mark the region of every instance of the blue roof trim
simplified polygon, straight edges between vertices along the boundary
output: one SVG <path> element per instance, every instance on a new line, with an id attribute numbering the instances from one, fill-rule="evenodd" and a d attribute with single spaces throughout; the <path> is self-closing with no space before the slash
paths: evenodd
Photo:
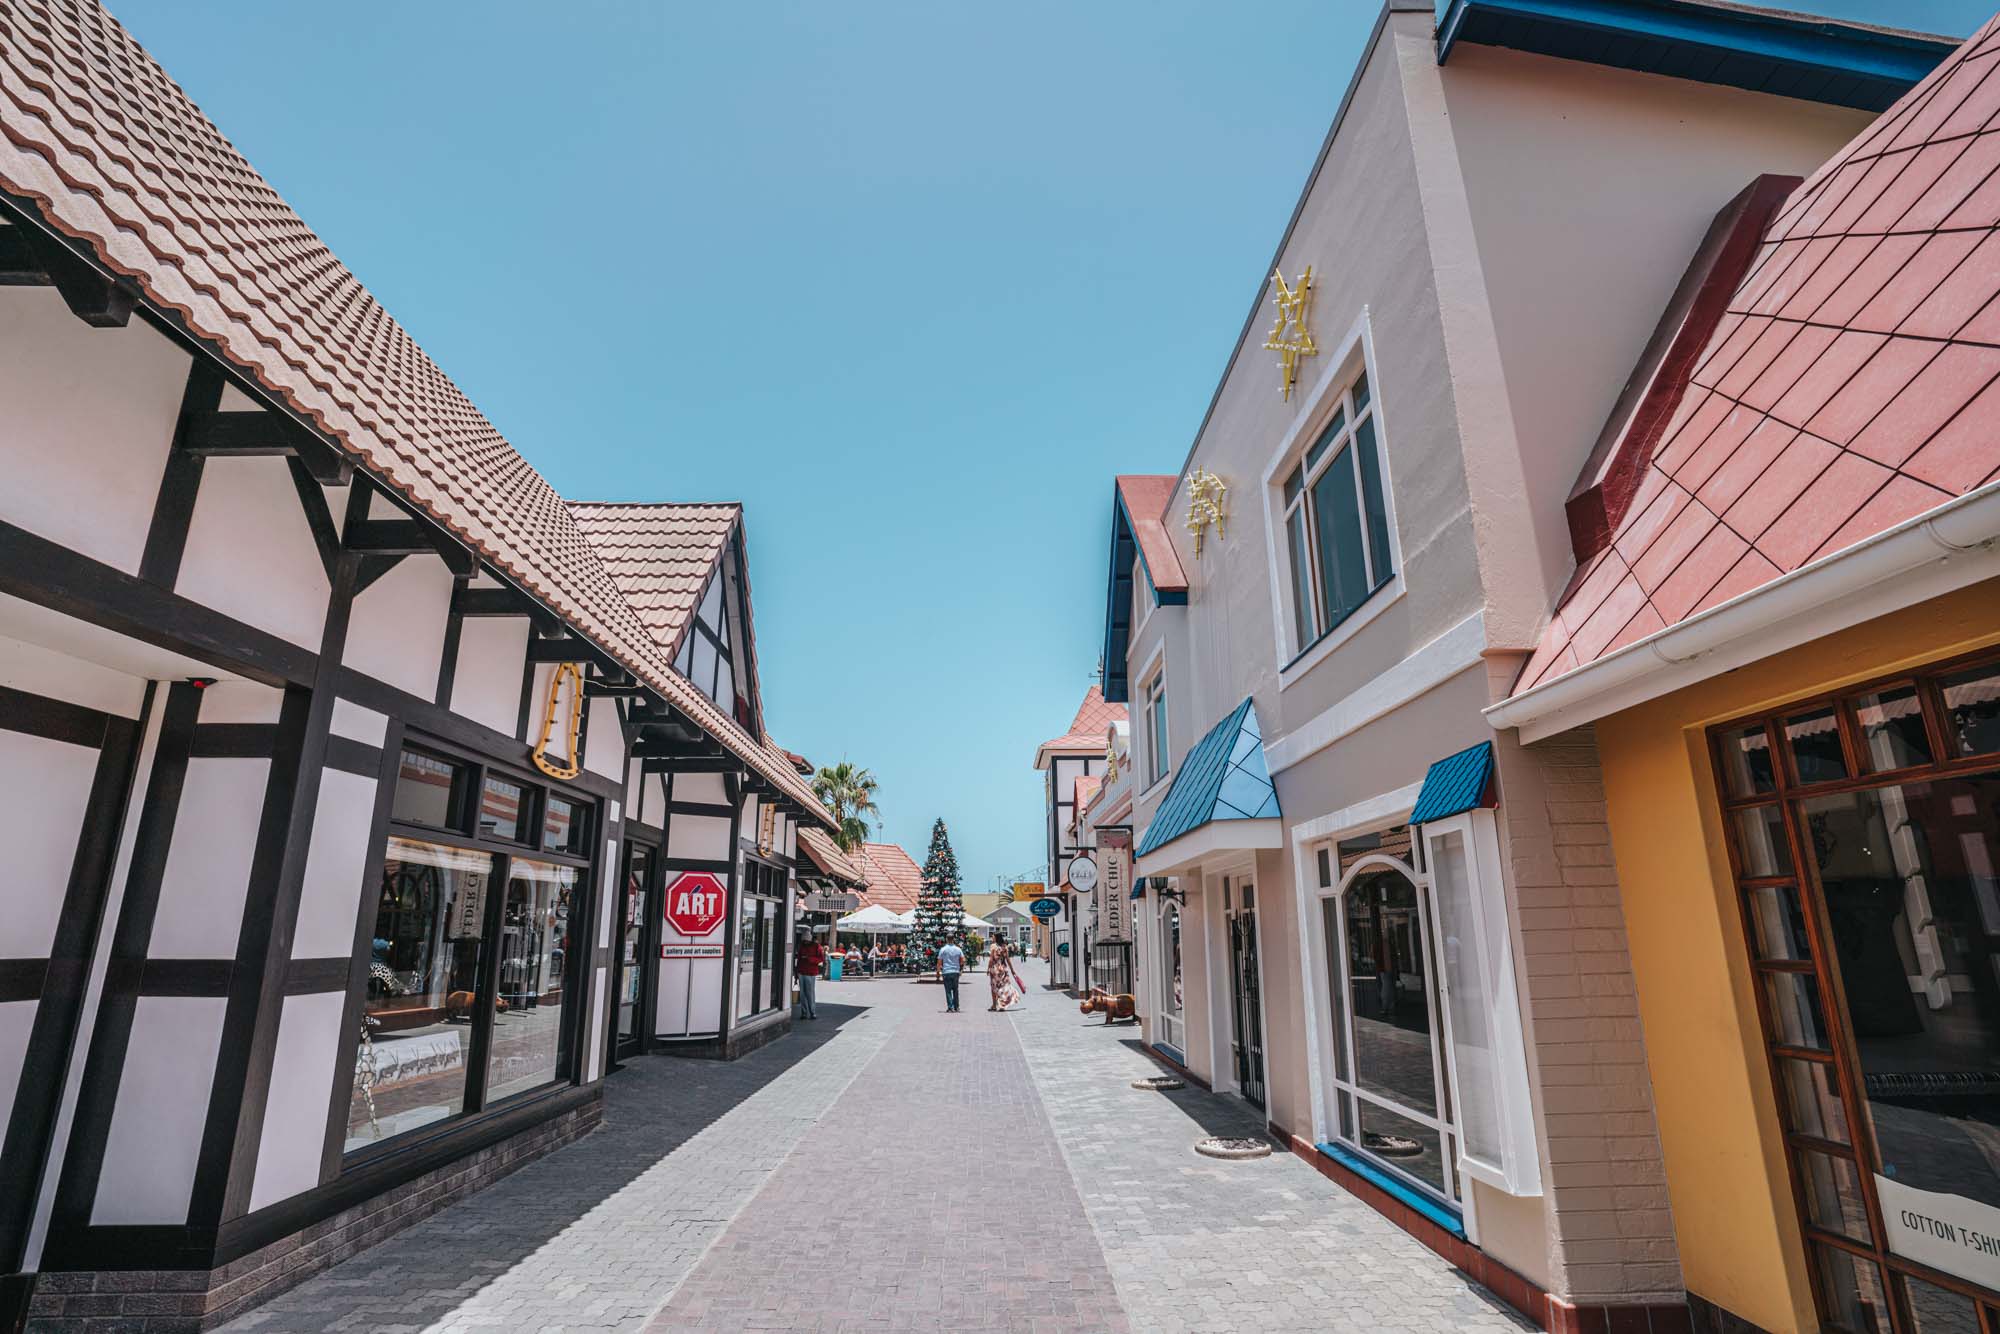
<path id="1" fill-rule="evenodd" d="M 1107 594 L 1102 693 L 1107 702 L 1129 703 L 1127 660 L 1135 591 L 1132 574 L 1135 561 L 1143 571 L 1156 605 L 1171 606 L 1187 604 L 1186 590 L 1159 594 L 1134 535 L 1134 528 L 1122 491 L 1113 480 L 1114 504 L 1112 519 L 1109 586 Z"/>
<path id="2" fill-rule="evenodd" d="M 1232 713 L 1220 721 L 1187 753 L 1135 854 L 1142 857 L 1208 823 L 1220 820 L 1275 818 L 1282 814 L 1269 773 L 1252 699 L 1247 697 Z"/>
<path id="3" fill-rule="evenodd" d="M 1885 109 L 1957 49 L 1958 41 L 1797 14 L 1680 0 L 1441 0 L 1437 34 L 1437 59 L 1444 64 L 1458 41 L 1498 46 L 1877 112 Z"/>
<path id="4" fill-rule="evenodd" d="M 1444 819 L 1485 805 L 1492 778 L 1493 748 L 1489 740 L 1434 763 L 1430 766 L 1409 821 L 1412 825 Z"/>

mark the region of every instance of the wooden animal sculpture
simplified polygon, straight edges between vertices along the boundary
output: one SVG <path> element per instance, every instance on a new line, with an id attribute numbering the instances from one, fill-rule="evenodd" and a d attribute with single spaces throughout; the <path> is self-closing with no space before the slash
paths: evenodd
<path id="1" fill-rule="evenodd" d="M 1104 1013 L 1106 1026 L 1118 1021 L 1133 1021 L 1136 1014 L 1136 998 L 1129 994 L 1114 995 L 1101 988 L 1092 988 L 1090 992 L 1080 1003 L 1080 1012 L 1084 1014 Z"/>
<path id="2" fill-rule="evenodd" d="M 446 999 L 445 1011 L 447 1019 L 469 1018 L 475 1002 L 474 994 L 468 990 L 456 990 L 449 993 Z M 506 1013 L 510 1007 L 504 997 L 496 1000 L 496 1013 Z"/>

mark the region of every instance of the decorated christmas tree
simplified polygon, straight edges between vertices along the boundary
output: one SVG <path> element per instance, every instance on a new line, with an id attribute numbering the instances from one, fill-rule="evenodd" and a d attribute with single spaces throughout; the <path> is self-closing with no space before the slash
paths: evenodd
<path id="1" fill-rule="evenodd" d="M 948 941 L 957 940 L 963 943 L 963 910 L 960 875 L 942 818 L 935 822 L 928 854 L 923 868 L 921 886 L 908 950 L 918 968 L 931 969 L 937 951 Z"/>

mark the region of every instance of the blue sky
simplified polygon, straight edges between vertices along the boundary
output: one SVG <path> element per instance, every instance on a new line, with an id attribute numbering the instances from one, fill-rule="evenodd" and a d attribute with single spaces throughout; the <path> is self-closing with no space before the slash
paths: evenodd
<path id="1" fill-rule="evenodd" d="M 421 5 L 110 0 L 116 14 L 529 459 L 568 497 L 745 501 L 767 724 L 782 743 L 822 764 L 849 757 L 881 778 L 885 834 L 922 859 L 934 816 L 947 819 L 969 891 L 1042 858 L 1037 741 L 1062 732 L 1097 666 L 1112 473 L 1178 468 L 1377 10 L 1361 0 L 902 2 L 696 4 L 429 0 Z M 1794 7 L 1962 35 L 1989 12 L 1964 0 L 1824 0 Z"/>

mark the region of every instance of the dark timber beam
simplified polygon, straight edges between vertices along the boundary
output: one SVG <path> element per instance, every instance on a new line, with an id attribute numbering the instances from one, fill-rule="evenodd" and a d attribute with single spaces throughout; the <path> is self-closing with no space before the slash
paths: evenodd
<path id="1" fill-rule="evenodd" d="M 287 456 L 299 459 L 318 483 L 339 486 L 349 485 L 353 475 L 353 461 L 329 449 L 326 443 L 280 412 L 261 410 L 207 411 L 188 424 L 181 446 L 191 453 L 207 457 Z"/>
<path id="2" fill-rule="evenodd" d="M 719 744 L 711 742 L 676 742 L 657 739 L 642 738 L 633 748 L 632 755 L 636 758 L 659 759 L 702 759 L 723 757 L 724 752 Z"/>
<path id="3" fill-rule="evenodd" d="M 93 327 L 116 328 L 126 326 L 139 297 L 136 288 L 128 280 L 113 278 L 54 237 L 34 227 L 12 227 L 6 230 L 22 232 L 27 252 L 77 317 Z"/>
<path id="4" fill-rule="evenodd" d="M 473 552 L 448 534 L 424 522 L 413 519 L 363 519 L 349 524 L 343 533 L 343 544 L 347 550 L 366 556 L 401 557 L 420 554 L 435 554 L 440 556 L 454 575 L 469 578 L 477 573 L 477 557 Z"/>
<path id="5" fill-rule="evenodd" d="M 615 662 L 589 642 L 575 636 L 564 635 L 554 638 L 531 637 L 527 644 L 527 660 L 532 663 L 590 662 L 617 670 Z"/>
<path id="6" fill-rule="evenodd" d="M 643 772 L 648 773 L 718 773 L 730 775 L 740 772 L 742 762 L 733 756 L 720 756 L 677 759 L 653 758 L 642 760 Z"/>
<path id="7" fill-rule="evenodd" d="M 515 616 L 526 616 L 541 634 L 554 635 L 560 630 L 560 621 L 530 597 L 510 587 L 476 588 L 467 586 L 454 591 L 450 611 L 457 616 L 477 618 Z"/>
<path id="8" fill-rule="evenodd" d="M 24 229 L 18 226 L 0 226 L 0 286 L 47 286 L 49 280 L 38 259 L 30 249 Z"/>

